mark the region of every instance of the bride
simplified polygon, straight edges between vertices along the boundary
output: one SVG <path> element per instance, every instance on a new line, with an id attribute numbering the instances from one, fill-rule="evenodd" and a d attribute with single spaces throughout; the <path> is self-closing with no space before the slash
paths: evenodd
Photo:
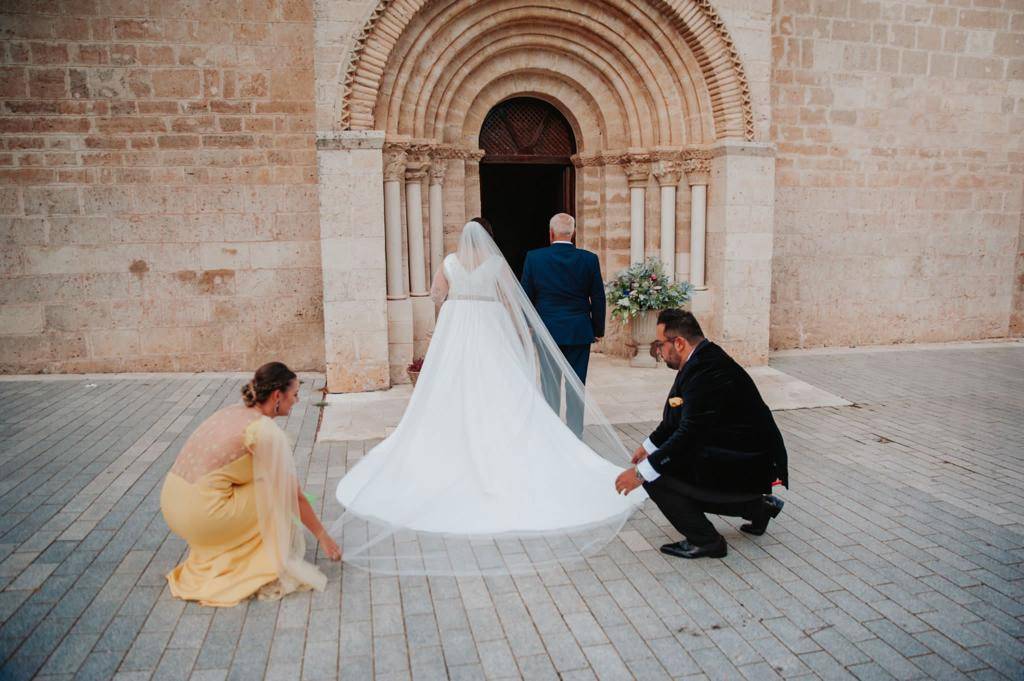
<path id="1" fill-rule="evenodd" d="M 446 257 L 431 291 L 444 302 L 418 382 L 397 429 L 362 458 L 339 483 L 336 496 L 346 511 L 334 526 L 346 563 L 376 572 L 398 574 L 488 575 L 530 572 L 576 560 L 599 550 L 613 538 L 645 495 L 616 495 L 613 482 L 630 456 L 610 424 L 592 402 L 585 401 L 583 387 L 541 321 L 493 240 L 479 223 L 469 221 L 463 230 L 457 252 Z M 581 441 L 545 400 L 541 389 L 543 374 L 585 403 L 586 427 Z"/>

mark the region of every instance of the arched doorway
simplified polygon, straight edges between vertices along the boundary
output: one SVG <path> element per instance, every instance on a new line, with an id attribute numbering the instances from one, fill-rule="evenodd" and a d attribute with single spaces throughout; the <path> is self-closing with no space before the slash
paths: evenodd
<path id="1" fill-rule="evenodd" d="M 496 241 L 516 274 L 520 275 L 526 251 L 548 245 L 548 221 L 554 213 L 565 212 L 575 216 L 575 174 L 570 158 L 576 151 L 576 140 L 568 121 L 554 106 L 542 100 L 529 97 L 515 97 L 499 103 L 488 112 L 480 131 L 479 146 L 485 152 L 480 162 L 481 211 L 494 227 Z"/>
<path id="2" fill-rule="evenodd" d="M 560 209 L 576 215 L 580 244 L 597 254 L 606 275 L 654 254 L 675 265 L 675 276 L 697 280 L 692 306 L 706 331 L 740 361 L 764 362 L 767 352 L 774 186 L 774 148 L 754 139 L 768 131 L 767 108 L 755 122 L 755 104 L 771 100 L 763 73 L 754 81 L 756 100 L 725 22 L 709 0 L 598 0 L 585 4 L 538 0 L 379 0 L 352 41 L 337 41 L 339 70 L 320 69 L 317 85 L 338 108 L 329 112 L 318 105 L 318 121 L 334 121 L 317 139 L 327 374 L 331 390 L 365 389 L 409 381 L 404 368 L 427 348 L 435 310 L 427 292 L 431 276 L 456 246 L 463 223 L 476 214 L 494 219 L 510 261 L 518 268 L 527 249 L 545 244 L 547 218 Z M 521 98 L 546 115 L 565 134 L 553 165 L 542 163 L 548 138 L 527 120 L 500 146 L 495 143 L 508 131 L 510 108 Z M 625 332 L 614 324 L 602 343 L 602 352 L 626 354 Z M 769 64 L 768 42 L 749 39 L 743 57 Z M 513 217 L 531 206 L 537 214 Z"/>

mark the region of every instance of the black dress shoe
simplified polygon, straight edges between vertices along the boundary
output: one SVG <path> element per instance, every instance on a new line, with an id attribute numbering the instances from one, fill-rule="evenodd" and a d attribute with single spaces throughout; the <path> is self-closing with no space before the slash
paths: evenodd
<path id="1" fill-rule="evenodd" d="M 778 516 L 784 505 L 784 501 L 772 495 L 767 495 L 763 500 L 760 516 L 756 518 L 750 523 L 745 524 L 740 527 L 741 531 L 757 536 L 763 535 L 767 527 L 770 520 Z"/>
<path id="2" fill-rule="evenodd" d="M 676 557 L 691 559 L 705 557 L 721 558 L 727 556 L 727 545 L 723 537 L 720 536 L 717 541 L 707 545 L 701 546 L 696 546 L 685 540 L 679 542 L 662 545 L 660 549 L 662 553 Z"/>

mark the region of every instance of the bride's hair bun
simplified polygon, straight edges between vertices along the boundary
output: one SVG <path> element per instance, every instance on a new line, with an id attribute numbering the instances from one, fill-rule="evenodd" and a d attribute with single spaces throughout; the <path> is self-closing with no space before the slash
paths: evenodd
<path id="1" fill-rule="evenodd" d="M 257 398 L 253 380 L 251 380 L 242 387 L 241 392 L 243 399 L 243 403 L 248 407 L 250 407 L 257 403 Z"/>
<path id="2" fill-rule="evenodd" d="M 271 362 L 261 366 L 255 373 L 254 378 L 244 385 L 241 390 L 244 404 L 249 407 L 265 402 L 275 390 L 287 390 L 292 381 L 296 379 L 297 375 L 281 362 Z"/>

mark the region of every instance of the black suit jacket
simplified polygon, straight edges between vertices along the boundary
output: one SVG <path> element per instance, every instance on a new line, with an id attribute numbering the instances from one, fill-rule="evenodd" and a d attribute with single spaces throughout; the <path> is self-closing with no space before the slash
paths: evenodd
<path id="1" fill-rule="evenodd" d="M 593 253 L 568 243 L 556 243 L 548 247 L 529 251 L 524 264 L 521 284 L 556 343 L 560 345 L 585 345 L 604 335 L 606 303 L 604 288 L 598 257 Z"/>
<path id="2" fill-rule="evenodd" d="M 679 478 L 697 487 L 727 492 L 742 493 L 770 493 L 773 480 L 779 479 L 788 487 L 787 453 L 781 434 L 750 376 L 719 346 L 705 339 L 695 350 L 678 374 L 666 402 L 662 420 L 649 439 L 659 448 L 647 458 L 658 474 Z"/>

